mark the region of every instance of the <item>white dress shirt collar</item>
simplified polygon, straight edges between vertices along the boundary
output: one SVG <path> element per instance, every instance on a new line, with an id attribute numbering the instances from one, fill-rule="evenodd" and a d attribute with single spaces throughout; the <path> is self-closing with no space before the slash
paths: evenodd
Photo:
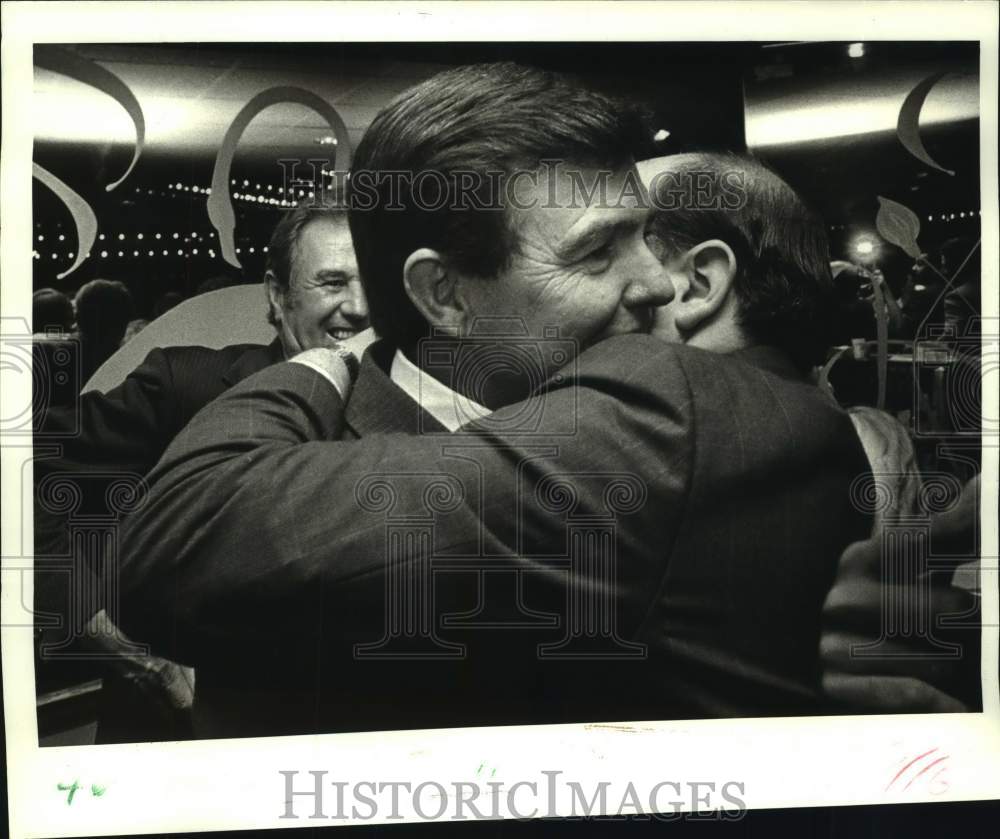
<path id="1" fill-rule="evenodd" d="M 449 431 L 453 432 L 463 425 L 489 415 L 490 410 L 470 399 L 452 390 L 437 379 L 421 370 L 398 349 L 393 359 L 390 372 L 390 379 Z"/>

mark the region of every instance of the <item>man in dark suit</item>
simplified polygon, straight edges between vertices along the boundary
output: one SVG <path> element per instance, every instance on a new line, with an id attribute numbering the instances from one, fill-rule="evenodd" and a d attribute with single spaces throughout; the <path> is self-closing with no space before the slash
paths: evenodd
<path id="1" fill-rule="evenodd" d="M 79 488 L 81 504 L 72 514 L 108 515 L 109 489 L 124 480 L 131 485 L 129 507 L 142 495 L 142 480 L 178 432 L 206 404 L 240 380 L 303 349 L 336 343 L 367 327 L 367 304 L 360 283 L 345 212 L 341 208 L 301 207 L 284 216 L 271 237 L 265 281 L 269 319 L 279 334 L 270 345 L 235 345 L 219 349 L 175 346 L 154 350 L 122 384 L 106 394 L 93 391 L 83 394 L 72 408 L 51 410 L 40 420 L 46 446 L 58 443 L 57 456 L 43 456 L 35 461 L 36 498 L 35 543 L 40 572 L 45 570 L 45 558 L 69 555 L 71 532 L 66 510 L 57 497 L 70 480 Z M 177 722 L 170 709 L 191 705 L 191 676 L 169 662 L 140 654 L 113 626 L 103 606 L 114 607 L 95 600 L 84 607 L 88 614 L 71 616 L 74 622 L 87 624 L 79 648 L 111 658 L 111 672 L 140 687 L 145 698 L 169 722 Z M 35 601 L 42 610 L 65 614 L 72 586 L 79 592 L 100 592 L 107 578 L 103 555 L 80 557 L 74 576 L 40 573 Z M 136 701 L 106 703 L 100 733 L 101 741 L 178 736 L 184 728 L 151 729 L 147 723 L 159 725 L 156 714 L 123 719 L 129 704 L 134 712 L 143 710 Z M 123 688 L 122 680 L 111 677 L 104 682 L 107 694 Z M 67 626 L 56 631 L 65 636 Z"/>
<path id="2" fill-rule="evenodd" d="M 826 251 L 822 228 L 787 184 L 757 160 L 732 154 L 690 153 L 643 161 L 638 166 L 655 209 L 649 239 L 661 258 L 675 288 L 674 300 L 657 311 L 653 334 L 666 340 L 719 352 L 741 352 L 754 345 L 774 347 L 803 372 L 824 360 L 837 312 L 825 270 L 808 256 Z M 890 435 L 868 453 L 879 489 L 892 503 L 879 511 L 878 532 L 872 539 L 849 546 L 838 564 L 837 578 L 824 603 L 825 622 L 821 647 L 824 691 L 840 707 L 868 713 L 953 712 L 980 708 L 978 604 L 973 594 L 954 586 L 942 568 L 918 581 L 883 578 L 907 538 L 924 545 L 907 560 L 925 562 L 928 549 L 918 534 L 926 523 L 952 550 L 935 543 L 938 554 L 973 559 L 979 554 L 973 545 L 955 551 L 956 533 L 972 540 L 978 495 L 973 489 L 964 495 L 964 515 L 932 516 L 924 507 L 927 497 L 911 486 L 913 466 L 879 451 Z M 891 602 L 925 622 L 930 634 L 887 632 L 883 604 Z M 885 425 L 896 435 L 894 419 L 871 408 L 857 429 L 870 439 L 870 424 Z M 897 524 L 901 518 L 915 523 L 904 538 L 899 530 L 883 544 L 882 527 L 887 520 Z M 880 655 L 851 655 L 853 645 L 882 643 Z M 951 658 L 941 656 L 942 644 L 953 644 L 962 654 Z M 867 492 L 859 481 L 852 490 L 860 502 Z M 901 427 L 902 441 L 890 445 L 913 448 Z M 951 624 L 938 622 L 944 616 L 951 616 Z"/>
<path id="3" fill-rule="evenodd" d="M 681 342 L 669 344 L 647 335 L 658 308 L 676 299 L 670 279 L 646 243 L 648 212 L 632 161 L 645 156 L 644 131 L 614 104 L 543 73 L 502 65 L 451 70 L 412 90 L 377 116 L 356 153 L 350 223 L 379 341 L 364 354 L 353 392 L 350 354 L 317 349 L 249 378 L 202 412 L 176 440 L 154 472 L 149 502 L 124 528 L 123 620 L 155 645 L 201 667 L 196 710 L 207 736 L 530 722 L 815 713 L 825 709 L 818 662 L 820 611 L 841 551 L 872 525 L 851 503 L 848 487 L 868 466 L 847 416 L 801 377 L 813 345 L 768 344 L 764 329 L 749 333 L 725 355 L 691 342 L 723 312 L 744 311 L 734 280 L 750 269 L 718 238 L 688 246 L 678 266 L 697 288 L 713 285 L 712 302 L 687 319 Z M 435 172 L 453 199 L 466 173 L 498 165 L 506 201 L 475 213 L 454 199 L 430 211 L 407 189 L 390 194 L 378 172 Z M 802 215 L 806 251 L 779 252 L 799 296 L 822 295 L 829 276 L 821 224 Z M 264 661 L 274 678 L 266 686 L 253 677 Z"/>

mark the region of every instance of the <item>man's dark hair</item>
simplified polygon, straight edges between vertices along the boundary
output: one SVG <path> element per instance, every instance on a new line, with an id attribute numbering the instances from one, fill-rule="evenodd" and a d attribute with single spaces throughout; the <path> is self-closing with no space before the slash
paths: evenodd
<path id="1" fill-rule="evenodd" d="M 428 326 L 405 292 L 402 270 L 407 257 L 422 246 L 440 251 L 462 274 L 491 279 L 506 267 L 518 241 L 500 199 L 508 175 L 517 170 L 537 170 L 543 161 L 563 161 L 581 166 L 619 170 L 648 155 L 652 137 L 639 111 L 581 87 L 557 74 L 509 63 L 462 66 L 439 74 L 401 94 L 375 117 L 356 150 L 350 181 L 349 217 L 356 255 L 376 332 L 400 347 L 410 346 L 427 334 Z M 432 208 L 418 198 L 415 175 L 434 172 Z M 404 173 L 401 179 L 384 177 L 389 172 Z M 480 179 L 470 191 L 468 178 Z M 500 176 L 491 182 L 487 173 Z"/>
<path id="2" fill-rule="evenodd" d="M 298 242 L 306 226 L 315 220 L 324 219 L 347 221 L 346 207 L 334 202 L 329 203 L 301 205 L 286 213 L 278 223 L 273 232 L 268 247 L 266 262 L 266 272 L 272 275 L 281 289 L 287 293 L 290 284 L 292 267 Z M 272 325 L 277 326 L 277 315 L 269 305 L 268 320 Z"/>
<path id="3" fill-rule="evenodd" d="M 829 247 L 824 222 L 787 183 L 761 162 L 749 156 L 724 153 L 679 154 L 667 169 L 669 176 L 650 183 L 652 203 L 657 207 L 652 227 L 668 254 L 676 255 L 701 242 L 716 238 L 727 243 L 735 253 L 737 266 L 734 288 L 739 308 L 739 325 L 751 341 L 781 348 L 802 371 L 823 362 L 833 327 L 834 286 L 830 266 Z M 674 191 L 673 199 L 664 195 L 665 188 Z M 688 190 L 679 189 L 680 184 L 692 187 Z"/>
<path id="4" fill-rule="evenodd" d="M 72 303 L 68 296 L 59 290 L 51 288 L 43 288 L 34 292 L 32 298 L 32 329 L 36 332 L 44 332 L 51 330 L 67 333 L 72 329 L 75 317 Z"/>
<path id="5" fill-rule="evenodd" d="M 121 340 L 129 321 L 133 318 L 134 308 L 132 296 L 123 282 L 103 279 L 94 279 L 83 285 L 78 291 L 75 297 L 76 322 L 79 333 L 82 339 L 100 344 L 117 346 Z"/>

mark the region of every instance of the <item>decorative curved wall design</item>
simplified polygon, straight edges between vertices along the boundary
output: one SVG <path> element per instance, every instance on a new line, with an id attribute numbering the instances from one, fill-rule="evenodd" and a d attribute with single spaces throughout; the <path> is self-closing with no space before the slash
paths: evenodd
<path id="1" fill-rule="evenodd" d="M 345 124 L 336 109 L 326 100 L 314 93 L 303 88 L 292 86 L 278 86 L 263 91 L 255 96 L 242 108 L 228 128 L 216 158 L 213 173 L 210 196 L 207 203 L 209 219 L 218 234 L 223 258 L 231 265 L 238 268 L 242 266 L 236 255 L 234 241 L 235 219 L 229 187 L 231 166 L 239 140 L 246 128 L 256 115 L 266 108 L 279 103 L 290 102 L 301 104 L 317 112 L 326 119 L 336 138 L 335 165 L 344 170 L 349 170 L 352 155 L 350 141 Z"/>

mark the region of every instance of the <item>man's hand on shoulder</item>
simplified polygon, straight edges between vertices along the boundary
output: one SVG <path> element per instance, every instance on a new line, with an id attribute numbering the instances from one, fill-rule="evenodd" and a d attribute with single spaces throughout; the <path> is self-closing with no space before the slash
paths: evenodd
<path id="1" fill-rule="evenodd" d="M 346 401 L 349 396 L 358 373 L 360 360 L 366 349 L 378 339 L 373 330 L 369 328 L 331 347 L 318 347 L 306 350 L 295 355 L 289 361 L 309 367 L 321 375 L 335 387 L 342 399 Z"/>
<path id="2" fill-rule="evenodd" d="M 917 577 L 902 575 L 890 579 L 882 552 L 888 548 L 880 536 L 849 546 L 841 558 L 834 583 L 824 603 L 820 650 L 823 669 L 822 686 L 828 696 L 852 708 L 877 713 L 928 713 L 969 711 L 978 704 L 979 628 L 970 618 L 976 614 L 979 597 L 952 584 L 947 573 L 922 571 Z M 975 480 L 967 487 L 956 510 L 931 519 L 931 543 L 936 546 L 959 543 L 970 544 L 976 521 L 978 492 Z M 888 633 L 884 630 L 888 610 L 910 615 L 913 632 Z M 939 619 L 946 615 L 965 615 L 962 626 L 942 626 Z M 926 557 L 899 555 L 899 559 L 922 563 Z M 946 655 L 948 644 L 958 644 L 958 655 Z M 921 623 L 929 628 L 927 634 L 915 631 Z"/>

